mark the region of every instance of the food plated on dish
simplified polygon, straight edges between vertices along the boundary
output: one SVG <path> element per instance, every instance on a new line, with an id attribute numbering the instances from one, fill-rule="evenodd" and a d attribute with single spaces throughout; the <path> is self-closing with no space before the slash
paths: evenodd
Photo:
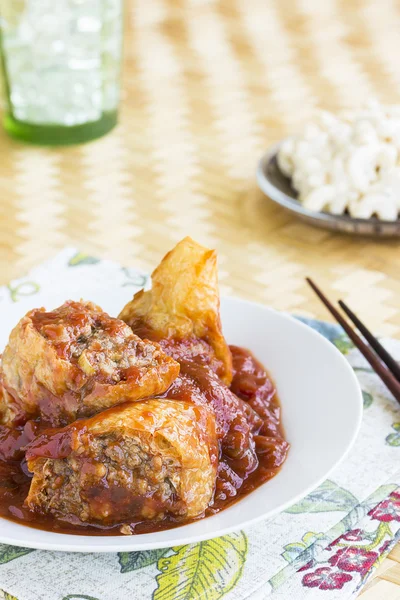
<path id="1" fill-rule="evenodd" d="M 218 512 L 275 475 L 285 460 L 289 449 L 281 424 L 280 406 L 275 387 L 267 372 L 248 350 L 226 344 L 221 327 L 215 253 L 186 238 L 169 253 L 153 273 L 151 290 L 138 292 L 115 319 L 91 302 L 67 301 L 60 307 L 48 312 L 44 309 L 32 309 L 13 329 L 2 357 L 1 370 L 2 385 L 0 447 L 1 462 L 0 511 L 1 516 L 35 527 L 64 533 L 106 534 L 136 534 L 173 527 Z"/>
<path id="2" fill-rule="evenodd" d="M 25 547 L 67 551 L 104 552 L 140 550 L 176 546 L 220 536 L 277 514 L 320 485 L 351 447 L 359 430 L 363 399 L 355 377 L 345 358 L 327 340 L 299 321 L 261 305 L 233 298 L 222 298 L 220 322 L 215 253 L 186 239 L 173 250 L 155 271 L 151 291 L 140 292 L 129 302 L 129 288 L 118 285 L 119 266 L 109 267 L 93 299 L 121 318 L 112 318 L 94 304 L 80 301 L 79 290 L 60 308 L 47 311 L 32 308 L 34 302 L 53 308 L 68 296 L 70 281 L 56 280 L 56 286 L 43 286 L 36 301 L 33 297 L 7 307 L 7 318 L 0 323 L 0 342 L 5 349 L 0 436 L 0 542 Z M 97 283 L 101 264 L 88 267 L 84 283 L 87 296 Z M 20 348 L 25 338 L 30 345 L 30 354 Z"/>
<path id="3" fill-rule="evenodd" d="M 387 235 L 396 235 L 400 233 L 400 106 L 382 106 L 374 101 L 359 109 L 335 114 L 324 111 L 316 113 L 315 118 L 305 126 L 301 132 L 284 140 L 261 160 L 258 172 L 258 181 L 261 189 L 275 201 L 288 208 L 314 224 L 348 232 Z"/>

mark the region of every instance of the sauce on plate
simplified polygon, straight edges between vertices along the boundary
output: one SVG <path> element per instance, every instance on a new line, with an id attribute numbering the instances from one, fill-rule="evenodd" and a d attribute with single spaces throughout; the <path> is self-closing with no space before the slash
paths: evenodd
<path id="1" fill-rule="evenodd" d="M 281 410 L 274 383 L 263 367 L 248 350 L 235 346 L 231 346 L 234 376 L 229 390 L 221 385 L 219 390 L 204 374 L 204 367 L 201 363 L 181 361 L 181 375 L 163 397 L 193 401 L 195 391 L 194 380 L 199 388 L 199 402 L 204 402 L 204 396 L 213 395 L 213 406 L 222 435 L 225 421 L 234 422 L 229 439 L 221 444 L 217 479 L 214 500 L 203 516 L 212 515 L 228 507 L 276 475 L 286 458 L 289 446 L 285 440 L 281 420 Z M 27 496 L 32 476 L 27 469 L 23 449 L 32 440 L 39 435 L 44 426 L 34 421 L 28 421 L 25 425 L 11 430 L 0 426 L 0 516 L 28 526 L 54 532 L 81 535 L 121 535 L 121 523 L 108 527 L 60 521 L 50 515 L 37 514 L 27 509 L 24 503 Z M 145 521 L 130 523 L 134 534 L 149 533 L 184 525 L 191 521 L 179 521 L 168 517 L 159 522 Z M 251 427 L 252 459 L 249 459 L 249 452 L 243 452 L 245 435 L 243 422 L 230 412 L 238 406 L 237 398 L 239 398 L 240 414 L 247 411 L 246 428 Z M 54 446 L 48 448 L 49 457 L 61 455 L 64 450 L 56 444 L 67 444 L 64 452 L 68 452 L 68 445 L 62 435 L 54 440 Z"/>

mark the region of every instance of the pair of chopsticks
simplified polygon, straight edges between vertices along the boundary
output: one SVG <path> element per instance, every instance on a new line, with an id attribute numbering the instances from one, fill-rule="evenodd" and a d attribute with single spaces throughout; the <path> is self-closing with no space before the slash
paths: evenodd
<path id="1" fill-rule="evenodd" d="M 372 368 L 392 393 L 400 404 L 400 366 L 381 344 L 378 340 L 342 300 L 339 300 L 338 304 L 343 310 L 362 335 L 366 342 L 360 337 L 347 321 L 310 278 L 306 278 L 307 282 L 329 311 L 344 330 L 369 363 Z"/>

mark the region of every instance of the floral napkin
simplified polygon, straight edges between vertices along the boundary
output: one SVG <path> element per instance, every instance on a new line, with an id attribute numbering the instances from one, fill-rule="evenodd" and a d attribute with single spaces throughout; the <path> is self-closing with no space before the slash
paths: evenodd
<path id="1" fill-rule="evenodd" d="M 359 436 L 348 457 L 321 486 L 300 502 L 271 520 L 232 534 L 198 544 L 144 552 L 93 554 L 46 552 L 0 544 L 0 599 L 15 600 L 205 600 L 261 600 L 269 597 L 273 600 L 344 600 L 354 597 L 400 537 L 400 412 L 397 404 L 363 358 L 336 325 L 307 320 L 307 324 L 332 341 L 347 358 L 360 381 L 364 398 L 364 416 Z M 85 255 L 73 249 L 66 249 L 54 259 L 32 271 L 30 275 L 0 288 L 0 302 L 4 322 L 0 324 L 0 346 L 4 347 L 11 327 L 28 309 L 38 306 L 55 307 L 68 298 L 101 301 L 104 309 L 113 314 L 148 280 L 145 274 Z M 389 351 L 400 360 L 400 341 L 383 340 Z"/>

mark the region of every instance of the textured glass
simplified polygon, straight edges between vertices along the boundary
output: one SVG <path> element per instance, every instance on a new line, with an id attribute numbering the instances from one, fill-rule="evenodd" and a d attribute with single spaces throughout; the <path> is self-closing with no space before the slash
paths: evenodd
<path id="1" fill-rule="evenodd" d="M 10 133 L 33 141 L 53 143 L 66 143 L 98 137 L 115 124 L 119 99 L 122 34 L 122 22 L 123 0 L 0 0 L 2 65 L 5 92 L 7 100 L 5 126 Z"/>

